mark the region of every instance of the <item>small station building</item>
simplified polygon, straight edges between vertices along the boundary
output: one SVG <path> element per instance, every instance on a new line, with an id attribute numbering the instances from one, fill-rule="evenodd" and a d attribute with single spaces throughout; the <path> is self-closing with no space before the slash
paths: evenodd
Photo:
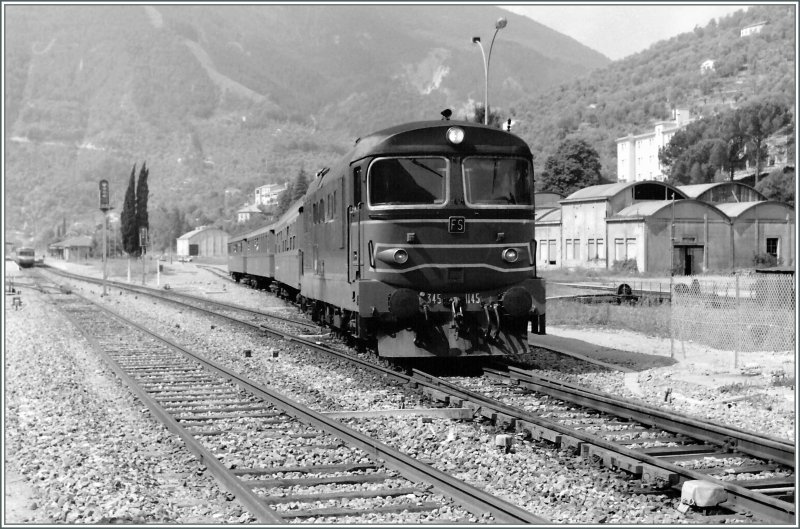
<path id="1" fill-rule="evenodd" d="M 85 261 L 93 256 L 93 241 L 91 236 L 75 236 L 49 245 L 48 250 L 49 256 L 73 262 Z"/>
<path id="2" fill-rule="evenodd" d="M 227 248 L 229 235 L 225 231 L 214 227 L 201 226 L 179 237 L 176 242 L 178 256 L 222 257 L 227 257 Z"/>

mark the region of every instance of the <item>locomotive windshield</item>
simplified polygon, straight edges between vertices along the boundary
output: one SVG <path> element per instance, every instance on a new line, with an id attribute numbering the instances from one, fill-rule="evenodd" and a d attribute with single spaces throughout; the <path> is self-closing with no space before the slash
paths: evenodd
<path id="1" fill-rule="evenodd" d="M 413 205 L 440 205 L 445 202 L 448 165 L 446 158 L 432 157 L 409 157 L 407 158 L 388 158 L 376 160 L 371 166 L 369 172 L 369 201 L 372 206 Z"/>
<path id="2" fill-rule="evenodd" d="M 521 158 L 480 157 L 470 157 L 463 161 L 464 184 L 467 203 L 471 205 L 532 206 L 533 202 L 531 165 L 529 161 Z"/>

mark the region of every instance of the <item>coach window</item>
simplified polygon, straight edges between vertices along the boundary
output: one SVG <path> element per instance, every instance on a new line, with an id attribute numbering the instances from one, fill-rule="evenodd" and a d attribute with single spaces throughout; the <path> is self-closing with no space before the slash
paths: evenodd
<path id="1" fill-rule="evenodd" d="M 448 162 L 445 158 L 437 157 L 415 157 L 411 158 L 386 158 L 375 160 L 370 166 L 368 176 L 368 194 L 370 206 L 382 207 L 413 206 L 434 207 L 443 205 L 446 201 L 447 191 Z"/>
<path id="2" fill-rule="evenodd" d="M 530 161 L 521 158 L 479 157 L 468 157 L 463 162 L 463 170 L 466 204 L 474 206 L 514 207 L 529 208 L 533 206 L 532 178 L 532 171 Z"/>

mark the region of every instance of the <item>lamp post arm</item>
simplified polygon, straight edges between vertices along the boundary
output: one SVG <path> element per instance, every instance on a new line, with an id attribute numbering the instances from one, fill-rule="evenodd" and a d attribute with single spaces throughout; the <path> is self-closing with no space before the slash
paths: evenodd
<path id="1" fill-rule="evenodd" d="M 501 28 L 497 28 L 494 33 L 492 40 L 490 44 L 489 52 L 488 56 L 485 61 L 485 70 L 486 74 L 485 87 L 485 99 L 486 97 L 485 106 L 485 115 L 484 124 L 488 126 L 489 110 L 489 99 L 488 95 L 489 91 L 488 83 L 489 73 L 489 69 L 492 51 L 494 42 L 496 37 L 498 33 Z"/>
<path id="2" fill-rule="evenodd" d="M 478 45 L 482 54 L 483 59 L 485 82 L 485 92 L 484 107 L 485 113 L 484 120 L 484 124 L 488 124 L 487 119 L 488 114 L 486 111 L 488 104 L 488 64 L 486 55 L 484 49 L 480 40 L 475 40 L 474 43 Z"/>

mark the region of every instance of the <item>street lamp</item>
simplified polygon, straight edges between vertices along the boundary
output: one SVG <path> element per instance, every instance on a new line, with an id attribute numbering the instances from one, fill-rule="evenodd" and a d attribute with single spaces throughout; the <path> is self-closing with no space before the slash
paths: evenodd
<path id="1" fill-rule="evenodd" d="M 506 28 L 507 22 L 506 18 L 502 17 L 496 21 L 495 26 L 496 29 L 491 42 L 488 57 L 485 53 L 481 41 L 480 37 L 473 37 L 472 42 L 478 45 L 482 53 L 484 65 L 485 83 L 484 119 L 484 124 L 488 126 L 489 110 L 489 90 L 488 86 L 489 66 L 493 46 L 496 36 L 500 29 Z"/>

